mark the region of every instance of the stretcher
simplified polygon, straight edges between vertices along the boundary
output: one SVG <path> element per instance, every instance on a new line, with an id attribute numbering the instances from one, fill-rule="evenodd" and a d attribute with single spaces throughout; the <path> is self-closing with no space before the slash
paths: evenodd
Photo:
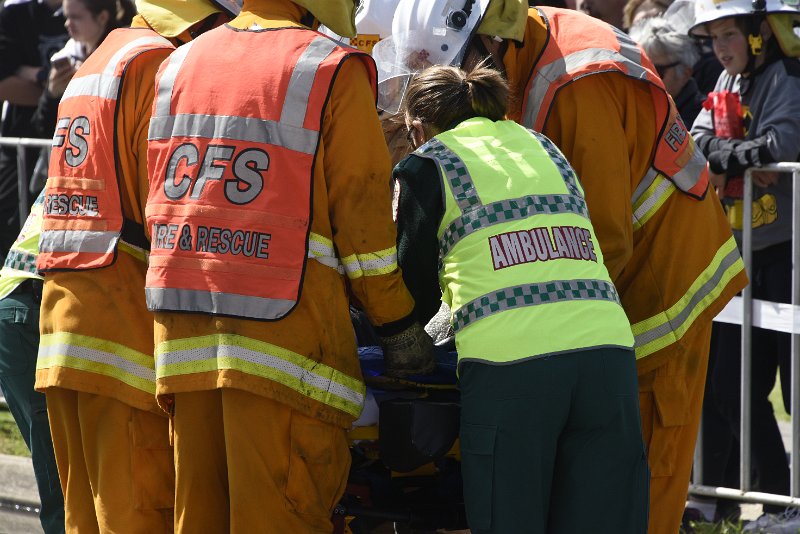
<path id="1" fill-rule="evenodd" d="M 359 347 L 362 372 L 367 386 L 364 412 L 348 435 L 351 443 L 352 466 L 346 491 L 334 514 L 335 533 L 367 534 L 381 527 L 394 524 L 395 532 L 422 533 L 444 529 L 455 530 L 467 528 L 463 503 L 458 442 L 460 410 L 459 395 L 456 385 L 456 354 L 452 346 L 436 347 L 437 368 L 433 374 L 399 379 L 387 377 L 383 374 L 383 358 L 379 346 Z"/>

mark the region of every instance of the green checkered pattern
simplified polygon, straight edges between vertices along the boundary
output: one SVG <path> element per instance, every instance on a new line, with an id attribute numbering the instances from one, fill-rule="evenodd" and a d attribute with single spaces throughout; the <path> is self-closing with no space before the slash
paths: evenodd
<path id="1" fill-rule="evenodd" d="M 452 222 L 443 232 L 439 242 L 440 258 L 444 257 L 460 240 L 474 232 L 493 225 L 526 218 L 540 214 L 557 214 L 572 213 L 580 215 L 588 219 L 588 210 L 584 199 L 580 196 L 556 194 L 554 195 L 534 195 L 491 203 L 464 214 Z"/>
<path id="2" fill-rule="evenodd" d="M 557 302 L 580 300 L 599 300 L 620 303 L 616 289 L 611 282 L 595 279 L 578 279 L 574 280 L 565 280 L 515 286 L 498 290 L 479 297 L 456 310 L 453 314 L 453 330 L 457 332 L 481 319 L 500 312 L 517 308 Z"/>
<path id="3" fill-rule="evenodd" d="M 434 138 L 418 149 L 418 154 L 436 161 L 444 172 L 444 179 L 449 182 L 454 198 L 461 210 L 465 212 L 482 204 L 475 188 L 471 177 L 464 163 L 460 158 L 438 139 Z"/>
<path id="4" fill-rule="evenodd" d="M 25 272 L 33 274 L 38 274 L 36 267 L 37 256 L 23 251 L 11 249 L 6 256 L 3 267 L 9 269 Z"/>
<path id="5" fill-rule="evenodd" d="M 562 153 L 549 138 L 532 130 L 528 130 L 540 143 L 558 169 L 570 193 L 576 196 L 582 197 L 583 195 L 577 181 L 577 177 L 573 169 Z"/>

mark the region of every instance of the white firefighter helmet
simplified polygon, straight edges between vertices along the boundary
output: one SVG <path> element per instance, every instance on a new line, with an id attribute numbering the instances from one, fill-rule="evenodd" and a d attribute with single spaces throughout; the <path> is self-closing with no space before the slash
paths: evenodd
<path id="1" fill-rule="evenodd" d="M 689 29 L 689 33 L 694 36 L 703 37 L 709 37 L 705 24 L 728 17 L 746 16 L 754 14 L 753 0 L 695 0 L 695 18 L 693 26 Z M 790 14 L 800 14 L 798 7 L 798 0 L 766 0 L 764 13 L 769 14 L 785 13 Z"/>
<path id="2" fill-rule="evenodd" d="M 400 0 L 393 18 L 391 36 L 378 42 L 373 48 L 372 54 L 378 68 L 378 108 L 393 114 L 398 111 L 409 80 L 416 73 L 431 65 L 460 65 L 467 45 L 482 19 L 490 0 Z"/>

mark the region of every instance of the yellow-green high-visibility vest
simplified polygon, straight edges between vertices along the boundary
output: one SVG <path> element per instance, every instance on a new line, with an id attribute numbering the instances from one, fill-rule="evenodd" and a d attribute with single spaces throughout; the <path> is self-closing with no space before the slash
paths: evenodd
<path id="1" fill-rule="evenodd" d="M 440 173 L 445 213 L 438 229 L 440 252 L 439 278 L 444 301 L 450 306 L 459 360 L 503 364 L 542 356 L 601 347 L 633 348 L 633 335 L 614 286 L 605 267 L 578 179 L 568 162 L 550 140 L 511 121 L 494 121 L 475 117 L 431 139 L 414 153 L 435 161 Z"/>
<path id="2" fill-rule="evenodd" d="M 0 299 L 5 298 L 21 283 L 28 278 L 40 279 L 44 278 L 38 273 L 36 265 L 39 237 L 41 233 L 44 198 L 44 191 L 42 191 L 34 203 L 23 227 L 7 254 L 0 272 Z"/>

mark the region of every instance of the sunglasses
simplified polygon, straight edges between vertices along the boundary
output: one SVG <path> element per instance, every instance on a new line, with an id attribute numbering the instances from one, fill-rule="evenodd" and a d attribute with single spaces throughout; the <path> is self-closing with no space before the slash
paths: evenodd
<path id="1" fill-rule="evenodd" d="M 671 63 L 663 65 L 654 65 L 655 68 L 659 76 L 663 79 L 665 75 L 668 70 L 677 66 L 680 65 L 680 61 L 676 61 Z"/>

